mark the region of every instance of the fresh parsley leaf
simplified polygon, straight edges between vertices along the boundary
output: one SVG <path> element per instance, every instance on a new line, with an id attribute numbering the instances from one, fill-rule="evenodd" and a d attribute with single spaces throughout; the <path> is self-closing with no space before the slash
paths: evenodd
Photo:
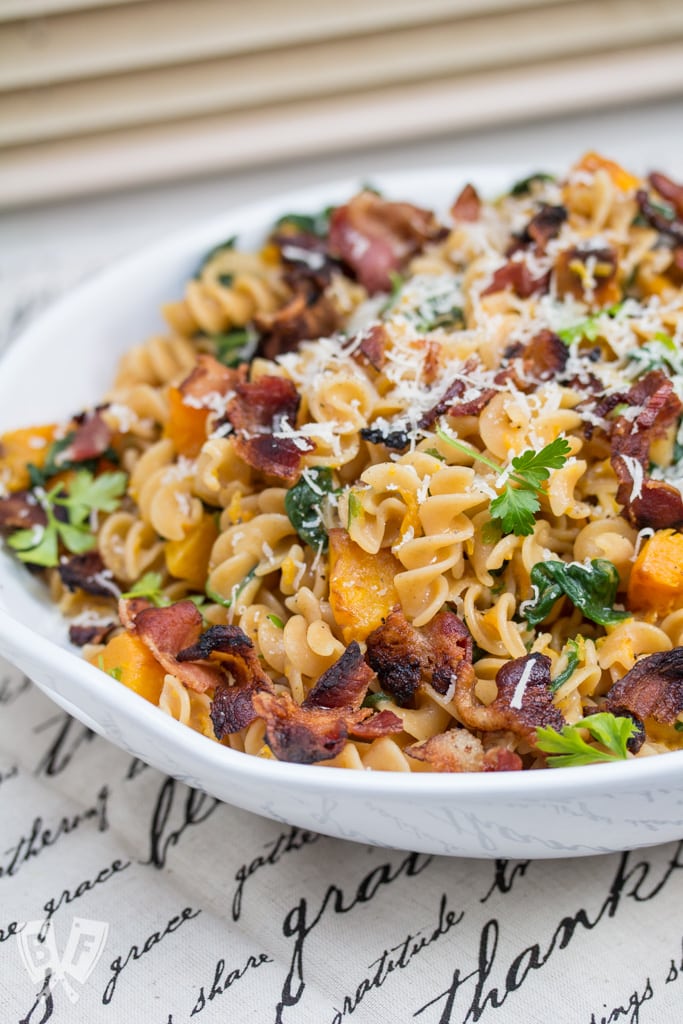
<path id="1" fill-rule="evenodd" d="M 542 483 L 549 478 L 550 470 L 562 468 L 572 449 L 565 438 L 557 438 L 538 452 L 528 450 L 513 458 L 503 493 L 491 502 L 490 511 L 492 522 L 499 521 L 502 532 L 525 536 L 534 533 L 534 515 L 540 508 L 539 496 Z M 502 475 L 505 471 L 501 465 L 450 435 L 442 428 L 438 428 L 436 433 L 439 438 Z M 488 524 L 485 528 L 485 543 L 495 543 L 494 526 Z"/>
<path id="2" fill-rule="evenodd" d="M 322 520 L 321 505 L 327 495 L 335 491 L 331 469 L 327 467 L 312 467 L 305 472 L 294 486 L 288 490 L 285 496 L 285 511 L 300 538 L 315 549 L 328 550 L 328 535 Z"/>
<path id="3" fill-rule="evenodd" d="M 678 375 L 683 374 L 683 353 L 672 338 L 662 332 L 658 332 L 648 341 L 630 351 L 627 356 L 630 365 L 628 372 L 629 376 L 640 376 L 656 369 L 662 370 L 669 375 Z"/>
<path id="4" fill-rule="evenodd" d="M 510 195 L 517 197 L 527 195 L 531 191 L 534 184 L 542 182 L 552 182 L 556 180 L 555 176 L 546 172 L 536 172 L 514 183 L 510 190 Z"/>
<path id="5" fill-rule="evenodd" d="M 627 743 L 637 730 L 633 719 L 626 717 L 618 717 L 610 713 L 603 712 L 591 715 L 581 720 L 574 725 L 565 725 L 560 733 L 551 727 L 539 727 L 536 731 L 537 747 L 544 752 L 555 756 L 548 758 L 548 766 L 553 767 L 577 766 L 600 762 L 607 762 L 627 759 Z M 587 730 L 591 737 L 607 749 L 603 750 L 590 745 L 581 735 L 581 729 Z"/>
<path id="6" fill-rule="evenodd" d="M 278 629 L 284 629 L 285 624 L 281 618 L 275 614 L 271 613 L 266 616 L 269 621 Z"/>
<path id="7" fill-rule="evenodd" d="M 579 664 L 581 647 L 579 640 L 569 639 L 564 649 L 567 653 L 567 661 L 565 669 L 553 679 L 550 687 L 551 693 L 557 692 L 562 685 L 569 679 Z"/>
<path id="8" fill-rule="evenodd" d="M 348 495 L 348 516 L 347 529 L 351 527 L 352 523 L 362 514 L 363 509 L 359 497 L 351 490 Z"/>
<path id="9" fill-rule="evenodd" d="M 516 488 L 508 485 L 500 496 L 493 500 L 490 505 L 490 513 L 493 520 L 499 520 L 503 533 L 508 534 L 512 533 L 518 536 L 527 536 L 533 534 L 535 526 L 535 513 L 541 508 L 536 491 L 524 487 Z"/>
<path id="10" fill-rule="evenodd" d="M 378 704 L 391 701 L 392 697 L 380 690 L 380 691 L 367 694 L 362 703 L 361 707 L 368 708 L 375 708 Z"/>
<path id="11" fill-rule="evenodd" d="M 205 592 L 210 601 L 226 608 L 231 608 L 234 600 L 236 601 L 248 584 L 254 579 L 256 571 L 255 567 L 247 573 L 240 583 L 233 587 L 230 598 L 228 600 L 211 588 L 208 582 L 205 587 Z"/>
<path id="12" fill-rule="evenodd" d="M 75 429 L 51 444 L 48 450 L 43 464 L 40 468 L 32 463 L 27 464 L 31 487 L 46 487 L 48 482 L 59 473 L 69 470 L 88 470 L 94 473 L 101 458 L 114 463 L 119 462 L 118 454 L 110 447 L 99 457 L 77 461 L 60 457 L 70 447 L 76 434 Z"/>
<path id="13" fill-rule="evenodd" d="M 593 559 L 589 565 L 551 560 L 534 564 L 530 575 L 531 583 L 537 595 L 532 601 L 526 602 L 524 614 L 530 626 L 537 626 L 547 617 L 556 601 L 565 595 L 590 620 L 604 626 L 614 624 L 631 617 L 631 612 L 614 610 L 613 606 L 619 582 L 618 572 L 613 563 L 605 559 Z"/>
<path id="14" fill-rule="evenodd" d="M 195 272 L 194 277 L 199 278 L 206 267 L 214 258 L 224 251 L 234 249 L 237 242 L 237 236 L 232 236 L 211 248 L 203 257 Z"/>
<path id="15" fill-rule="evenodd" d="M 59 542 L 71 553 L 81 554 L 93 549 L 97 542 L 88 520 L 92 511 L 114 511 L 126 488 L 127 476 L 124 472 L 105 473 L 95 478 L 89 470 L 80 469 L 75 475 L 69 486 L 69 492 L 59 483 L 46 493 L 39 492 L 39 499 L 47 518 L 46 526 L 15 532 L 8 540 L 9 546 L 13 548 L 21 561 L 43 567 L 55 567 L 59 562 Z M 57 506 L 66 509 L 68 514 L 67 522 L 55 515 Z"/>
<path id="16" fill-rule="evenodd" d="M 172 603 L 170 599 L 162 591 L 163 581 L 161 573 L 152 571 L 146 573 L 136 581 L 129 591 L 122 593 L 122 597 L 127 599 L 140 598 L 145 598 L 153 603 L 156 607 L 166 607 Z"/>

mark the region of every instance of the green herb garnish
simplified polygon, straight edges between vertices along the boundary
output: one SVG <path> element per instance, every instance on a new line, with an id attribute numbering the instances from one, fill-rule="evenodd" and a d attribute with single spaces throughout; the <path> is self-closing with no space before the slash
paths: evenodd
<path id="1" fill-rule="evenodd" d="M 606 309 L 595 313 L 574 325 L 557 331 L 557 336 L 569 347 L 575 342 L 583 340 L 594 342 L 602 335 L 602 317 L 606 315 L 611 318 L 615 317 L 623 304 L 619 302 Z"/>
<path id="2" fill-rule="evenodd" d="M 257 339 L 256 333 L 248 328 L 237 328 L 223 334 L 215 334 L 210 336 L 215 348 L 215 357 L 226 366 L 233 367 L 249 360 Z"/>
<path id="3" fill-rule="evenodd" d="M 331 469 L 327 467 L 313 467 L 306 470 L 299 480 L 285 495 L 285 511 L 300 538 L 316 550 L 326 551 L 328 546 L 328 536 L 322 518 L 321 505 L 327 495 L 333 493 L 335 489 Z"/>
<path id="4" fill-rule="evenodd" d="M 135 582 L 128 592 L 122 593 L 121 597 L 125 599 L 144 598 L 148 600 L 157 607 L 164 607 L 168 606 L 172 603 L 169 597 L 163 593 L 163 581 L 161 573 L 152 571 L 146 573 Z"/>
<path id="5" fill-rule="evenodd" d="M 579 664 L 581 646 L 579 640 L 569 639 L 564 649 L 567 653 L 567 664 L 563 671 L 552 680 L 550 689 L 552 693 L 557 692 L 562 685 L 569 679 Z"/>
<path id="6" fill-rule="evenodd" d="M 391 701 L 392 697 L 381 691 L 370 693 L 363 700 L 361 707 L 368 708 L 375 708 L 378 704 Z"/>
<path id="7" fill-rule="evenodd" d="M 98 654 L 98 667 L 104 672 L 120 682 L 122 680 L 123 670 L 121 666 L 116 666 L 108 670 L 105 668 L 103 654 Z"/>
<path id="8" fill-rule="evenodd" d="M 266 616 L 269 621 L 277 628 L 283 630 L 285 624 L 281 618 L 275 614 L 271 613 Z"/>
<path id="9" fill-rule="evenodd" d="M 207 265 L 218 255 L 225 251 L 234 249 L 237 242 L 237 236 L 231 236 L 231 237 L 211 248 L 202 259 L 194 275 L 195 279 L 200 277 Z"/>
<path id="10" fill-rule="evenodd" d="M 330 206 L 315 214 L 286 213 L 275 222 L 274 230 L 290 226 L 300 233 L 311 234 L 320 237 L 324 237 L 328 234 L 331 214 L 336 207 Z"/>
<path id="11" fill-rule="evenodd" d="M 80 469 L 70 481 L 68 493 L 61 482 L 45 493 L 36 495 L 47 516 L 46 525 L 16 531 L 8 538 L 8 545 L 15 550 L 20 561 L 44 567 L 55 567 L 59 560 L 59 542 L 72 554 L 82 554 L 93 549 L 97 542 L 89 522 L 91 513 L 99 511 L 114 512 L 126 490 L 127 476 L 124 472 L 105 473 L 95 478 L 89 470 Z M 56 512 L 59 507 L 67 511 L 67 521 L 58 518 Z"/>
<path id="12" fill-rule="evenodd" d="M 552 560 L 538 563 L 531 570 L 530 579 L 536 595 L 534 599 L 525 603 L 524 615 L 530 626 L 536 626 L 546 618 L 557 600 L 565 596 L 590 620 L 604 626 L 611 625 L 631 617 L 631 612 L 617 610 L 613 608 L 619 582 L 618 572 L 613 563 L 605 559 L 592 559 L 589 565 Z"/>
<path id="13" fill-rule="evenodd" d="M 548 758 L 549 767 L 579 766 L 599 762 L 608 762 L 626 759 L 628 755 L 627 744 L 637 729 L 633 719 L 626 717 L 618 717 L 610 713 L 603 712 L 591 715 L 581 720 L 574 725 L 565 725 L 560 733 L 551 727 L 538 727 L 536 731 L 537 748 L 546 753 L 556 755 Z M 592 738 L 606 748 L 605 750 L 591 746 L 581 735 L 581 729 L 587 730 Z"/>
<path id="14" fill-rule="evenodd" d="M 569 443 L 565 438 L 557 438 L 538 452 L 528 450 L 513 458 L 503 492 L 491 502 L 490 513 L 493 520 L 499 521 L 502 531 L 507 534 L 513 533 L 518 536 L 532 535 L 535 524 L 534 514 L 540 509 L 539 495 L 542 489 L 542 483 L 548 479 L 551 470 L 561 468 L 566 462 L 571 450 Z M 488 466 L 500 475 L 506 472 L 504 467 L 467 445 L 452 437 L 439 427 L 437 436 L 457 449 Z"/>
<path id="15" fill-rule="evenodd" d="M 232 588 L 230 599 L 227 599 L 211 588 L 207 581 L 205 588 L 205 594 L 210 601 L 226 608 L 231 608 L 233 604 L 241 594 L 249 583 L 255 578 L 256 570 L 256 566 L 245 575 L 245 576 L 236 586 Z"/>
<path id="16" fill-rule="evenodd" d="M 534 184 L 546 182 L 554 182 L 556 179 L 554 175 L 546 172 L 536 172 L 514 183 L 510 190 L 509 195 L 517 197 L 528 194 L 531 190 Z"/>

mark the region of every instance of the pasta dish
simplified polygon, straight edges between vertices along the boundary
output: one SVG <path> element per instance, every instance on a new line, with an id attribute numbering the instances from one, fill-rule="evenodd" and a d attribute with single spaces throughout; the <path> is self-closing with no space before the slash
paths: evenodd
<path id="1" fill-rule="evenodd" d="M 341 205 L 321 211 L 284 213 L 257 252 L 241 251 L 238 238 L 226 239 L 203 257 L 180 297 L 164 306 L 165 332 L 126 352 L 109 393 L 65 421 L 11 430 L 0 438 L 0 530 L 10 551 L 44 581 L 69 623 L 69 639 L 103 673 L 100 686 L 125 685 L 182 723 L 235 751 L 289 762 L 392 771 L 509 771 L 616 761 L 683 748 L 683 186 L 658 171 L 643 179 L 596 153 L 587 153 L 562 179 L 538 172 L 491 199 L 469 184 L 439 213 L 365 188 Z"/>

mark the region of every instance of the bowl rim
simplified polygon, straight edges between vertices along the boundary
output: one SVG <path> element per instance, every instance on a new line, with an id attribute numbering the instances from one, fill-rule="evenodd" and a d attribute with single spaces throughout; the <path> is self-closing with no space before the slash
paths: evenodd
<path id="1" fill-rule="evenodd" d="M 300 791 L 326 791 L 329 795 L 395 798 L 516 799 L 522 802 L 576 798 L 601 792 L 609 796 L 650 787 L 678 786 L 683 778 L 683 750 L 617 762 L 551 769 L 504 772 L 460 773 L 363 771 L 281 762 L 236 751 L 212 740 L 178 721 L 84 660 L 75 650 L 64 647 L 27 625 L 0 605 L 0 641 L 3 651 L 17 649 L 52 675 L 57 668 L 68 683 L 64 695 L 44 683 L 37 684 L 59 703 L 60 696 L 90 721 L 91 715 L 79 706 L 79 696 L 99 687 L 102 712 L 114 713 L 125 722 L 133 721 L 147 733 L 168 742 L 196 777 L 204 767 L 237 778 L 241 776 L 267 787 L 294 785 Z M 228 232 L 258 234 L 287 208 L 311 209 L 349 196 L 359 185 L 360 180 L 346 177 L 251 201 L 240 208 L 226 208 L 216 218 L 176 231 L 95 272 L 38 315 L 0 357 L 0 370 L 5 378 L 19 375 L 33 363 L 42 346 L 59 331 L 60 323 L 71 315 L 90 296 L 125 281 L 149 265 L 149 261 L 172 250 L 184 253 L 189 266 L 196 254 Z M 483 188 L 505 188 L 505 183 L 530 172 L 528 165 L 521 164 L 440 166 L 379 173 L 368 177 L 385 192 L 412 196 L 426 195 L 431 188 L 454 195 L 468 180 L 485 181 Z M 0 562 L 0 592 L 3 580 L 3 558 Z M 98 725 L 106 737 L 106 727 Z"/>

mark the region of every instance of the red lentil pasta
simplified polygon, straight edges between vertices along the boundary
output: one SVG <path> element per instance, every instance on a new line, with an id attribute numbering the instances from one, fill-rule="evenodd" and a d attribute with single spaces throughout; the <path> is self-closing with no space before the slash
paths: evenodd
<path id="1" fill-rule="evenodd" d="M 642 178 L 591 152 L 562 178 L 536 173 L 491 201 L 469 183 L 440 214 L 366 189 L 329 211 L 283 214 L 257 253 L 242 252 L 233 238 L 208 253 L 180 297 L 163 308 L 169 330 L 126 353 L 109 393 L 63 423 L 17 429 L 0 438 L 0 529 L 10 550 L 45 580 L 69 623 L 69 636 L 92 664 L 166 712 L 210 739 L 251 755 L 301 763 L 393 771 L 510 771 L 630 759 L 683 748 L 683 186 L 659 172 Z"/>

